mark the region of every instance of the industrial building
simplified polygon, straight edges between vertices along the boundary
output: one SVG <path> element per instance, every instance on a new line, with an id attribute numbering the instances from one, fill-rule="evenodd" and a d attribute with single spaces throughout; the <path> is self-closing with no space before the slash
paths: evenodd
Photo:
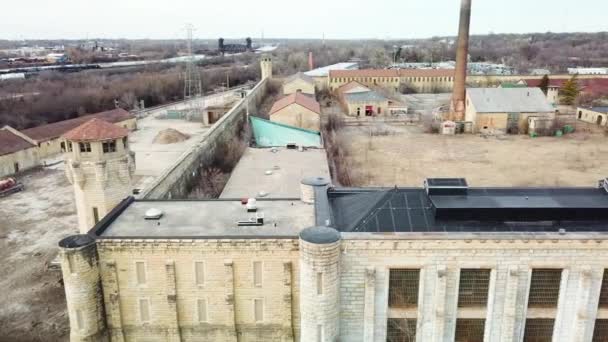
<path id="1" fill-rule="evenodd" d="M 538 88 L 468 88 L 466 91 L 466 102 L 465 121 L 472 123 L 471 131 L 475 133 L 528 133 L 528 119 L 532 117 L 544 119 L 553 120 L 555 115 L 555 110 L 548 102 L 543 92 Z"/>
<path id="2" fill-rule="evenodd" d="M 303 73 L 299 72 L 287 78 L 283 83 L 283 95 L 289 95 L 298 92 L 315 97 L 315 82 L 313 78 Z"/>
<path id="3" fill-rule="evenodd" d="M 599 126 L 608 126 L 608 107 L 592 107 L 588 108 L 580 107 L 577 110 L 577 119 L 584 122 L 595 124 Z"/>
<path id="4" fill-rule="evenodd" d="M 284 97 L 275 102 L 271 108 L 269 113 L 271 121 L 282 123 L 288 125 L 306 129 L 320 131 L 320 118 L 321 112 L 320 105 L 313 97 L 297 92 Z"/>
<path id="5" fill-rule="evenodd" d="M 4 126 L 0 131 L 0 177 L 13 174 L 39 165 L 38 148 L 34 141 L 25 136 L 21 133 L 8 126 Z"/>
<path id="6" fill-rule="evenodd" d="M 329 87 L 330 91 L 334 91 L 343 85 L 355 81 L 367 87 L 373 87 L 377 86 L 382 87 L 388 90 L 398 91 L 401 85 L 405 85 L 419 92 L 445 92 L 452 89 L 454 80 L 454 69 L 366 69 L 364 70 L 330 70 L 328 80 Z"/>
<path id="7" fill-rule="evenodd" d="M 472 188 L 462 179 L 428 179 L 421 188 L 335 188 L 323 176 L 303 179 L 299 198 L 201 200 L 197 201 L 125 199 L 87 234 L 68 237 L 59 243 L 73 341 L 287 341 L 599 341 L 608 334 L 608 240 L 605 233 L 608 225 L 608 180 L 587 188 Z"/>
<path id="8" fill-rule="evenodd" d="M 355 62 L 342 62 L 323 67 L 318 68 L 305 72 L 305 76 L 306 75 L 312 78 L 315 82 L 317 89 L 328 89 L 329 85 L 328 80 L 329 72 L 333 70 L 355 70 L 359 69 L 359 64 Z"/>

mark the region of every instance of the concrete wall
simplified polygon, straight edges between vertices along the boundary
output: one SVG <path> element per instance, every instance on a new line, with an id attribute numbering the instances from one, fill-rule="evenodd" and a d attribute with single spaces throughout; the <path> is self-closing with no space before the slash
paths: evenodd
<path id="1" fill-rule="evenodd" d="M 142 193 L 141 197 L 148 199 L 160 199 L 185 198 L 197 182 L 201 171 L 213 161 L 216 150 L 221 144 L 225 144 L 240 136 L 240 130 L 246 122 L 247 106 L 251 112 L 260 104 L 266 93 L 267 79 L 262 79 L 249 93 L 245 98 L 240 100 L 230 111 L 223 116 L 201 137 L 199 142 L 187 151 L 147 188 Z"/>
<path id="2" fill-rule="evenodd" d="M 306 129 L 320 131 L 320 115 L 298 104 L 293 103 L 270 115 L 270 120 L 276 122 Z"/>
<path id="3" fill-rule="evenodd" d="M 576 116 L 578 120 L 585 122 L 594 124 L 598 125 L 598 118 L 601 118 L 600 126 L 604 126 L 604 127 L 608 125 L 608 114 L 596 112 L 589 109 L 578 107 Z"/>
<path id="4" fill-rule="evenodd" d="M 40 165 L 38 154 L 38 150 L 35 146 L 34 147 L 19 151 L 9 154 L 0 156 L 0 177 L 2 177 L 14 174 L 16 172 L 15 167 L 15 163 L 18 163 L 19 171 L 26 170 Z"/>
<path id="5" fill-rule="evenodd" d="M 111 336 L 124 336 L 124 341 L 232 341 L 236 342 L 259 341 L 281 342 L 294 340 L 294 336 L 299 336 L 299 285 L 298 280 L 299 264 L 298 239 L 243 240 L 97 240 L 105 307 Z M 150 322 L 141 322 L 138 299 L 149 299 Z M 263 303 L 263 320 L 255 322 L 254 299 L 261 299 Z M 206 301 L 207 320 L 200 322 L 197 304 L 199 298 Z M 145 270 L 145 283 L 138 284 L 135 262 L 143 262 Z M 262 262 L 261 283 L 254 284 L 254 262 Z M 203 283 L 197 283 L 195 262 L 203 262 Z"/>
<path id="6" fill-rule="evenodd" d="M 454 341 L 456 318 L 471 314 L 457 308 L 459 272 L 460 268 L 487 268 L 492 270 L 488 303 L 484 311 L 486 320 L 485 341 L 522 341 L 526 316 L 534 314 L 540 317 L 553 315 L 556 320 L 553 341 L 591 341 L 594 324 L 598 311 L 599 290 L 604 269 L 608 264 L 607 241 L 590 238 L 552 238 L 536 236 L 507 236 L 486 239 L 472 234 L 458 239 L 433 239 L 426 235 L 408 234 L 408 238 L 401 239 L 388 237 L 366 238 L 364 234 L 343 234 L 340 270 L 341 341 L 386 341 L 387 318 L 393 314 L 388 309 L 388 278 L 390 268 L 421 268 L 419 302 L 417 312 L 417 341 Z M 527 309 L 527 295 L 532 268 L 563 268 L 559 303 L 557 310 L 537 310 L 533 313 Z M 373 337 L 364 338 L 370 318 L 374 322 Z"/>

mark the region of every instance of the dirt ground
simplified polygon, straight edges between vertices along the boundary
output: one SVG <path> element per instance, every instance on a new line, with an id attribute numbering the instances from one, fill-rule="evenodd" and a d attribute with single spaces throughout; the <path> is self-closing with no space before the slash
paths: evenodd
<path id="1" fill-rule="evenodd" d="M 56 257 L 58 241 L 66 236 L 77 233 L 77 222 L 73 200 L 73 191 L 62 170 L 50 170 L 34 171 L 19 178 L 25 184 L 26 190 L 0 199 L 0 260 L 4 261 L 0 265 L 0 331 L 0 341 L 65 341 L 69 340 L 68 320 L 60 270 L 47 270 L 47 265 Z"/>
<path id="2" fill-rule="evenodd" d="M 599 180 L 608 177 L 608 138 L 600 133 L 575 133 L 560 138 L 554 137 L 531 138 L 523 135 L 484 138 L 476 135 L 443 136 L 423 133 L 420 126 L 377 126 L 372 127 L 345 127 L 342 132 L 344 140 L 350 151 L 349 161 L 353 182 L 358 186 L 421 186 L 426 177 L 465 177 L 471 186 L 595 186 Z M 379 132 L 387 135 L 371 136 L 370 133 Z"/>

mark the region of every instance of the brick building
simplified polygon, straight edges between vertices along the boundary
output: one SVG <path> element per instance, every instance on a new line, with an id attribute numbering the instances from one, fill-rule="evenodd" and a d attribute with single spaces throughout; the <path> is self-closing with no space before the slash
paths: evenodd
<path id="1" fill-rule="evenodd" d="M 300 198 L 243 200 L 233 199 L 190 201 L 125 199 L 87 234 L 69 237 L 60 242 L 72 341 L 518 341 L 601 341 L 608 333 L 608 237 L 608 179 L 598 187 L 578 188 L 470 188 L 463 179 L 429 179 L 421 188 L 333 188 L 322 177 L 302 180 Z"/>

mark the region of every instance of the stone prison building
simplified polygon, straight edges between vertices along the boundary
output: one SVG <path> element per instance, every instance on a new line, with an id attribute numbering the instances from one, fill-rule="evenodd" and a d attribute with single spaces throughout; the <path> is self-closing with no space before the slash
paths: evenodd
<path id="1" fill-rule="evenodd" d="M 87 233 L 68 237 L 59 243 L 69 316 L 71 341 L 313 341 L 502 341 L 606 341 L 608 334 L 608 179 L 586 188 L 470 188 L 464 179 L 429 179 L 420 188 L 335 188 L 323 177 L 303 179 L 300 199 L 142 200 L 126 197 Z"/>

